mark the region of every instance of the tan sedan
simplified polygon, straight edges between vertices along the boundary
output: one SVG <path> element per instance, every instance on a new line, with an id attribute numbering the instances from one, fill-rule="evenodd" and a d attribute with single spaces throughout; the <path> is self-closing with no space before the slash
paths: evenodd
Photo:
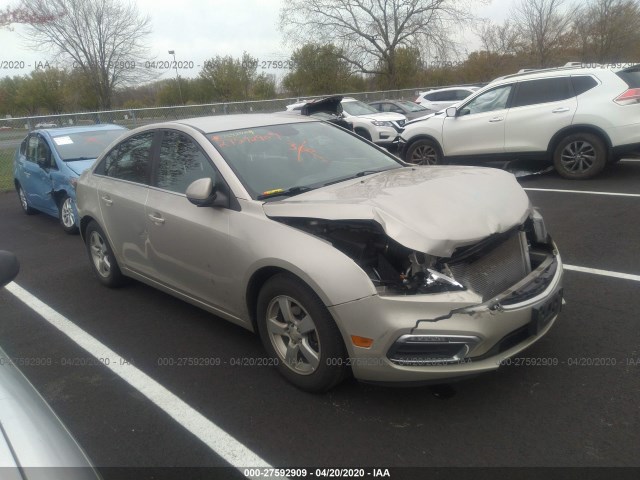
<path id="1" fill-rule="evenodd" d="M 489 371 L 548 333 L 562 305 L 562 263 L 539 215 L 511 174 L 488 168 L 410 166 L 351 132 L 325 122 L 286 115 L 255 114 L 208 117 L 146 126 L 135 130 L 112 145 L 79 180 L 77 190 L 81 230 L 96 277 L 107 286 L 118 286 L 127 276 L 154 286 L 259 334 L 266 350 L 283 375 L 297 387 L 311 391 L 328 390 L 350 374 L 363 381 L 388 383 L 432 382 Z"/>

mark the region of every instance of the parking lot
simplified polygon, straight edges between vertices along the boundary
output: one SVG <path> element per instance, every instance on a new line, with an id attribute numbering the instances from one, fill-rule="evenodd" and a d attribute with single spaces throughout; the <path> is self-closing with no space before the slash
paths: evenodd
<path id="1" fill-rule="evenodd" d="M 273 367 L 260 365 L 265 354 L 257 336 L 137 281 L 119 290 L 104 289 L 93 276 L 81 237 L 65 235 L 55 219 L 46 215 L 24 216 L 14 192 L 0 194 L 0 249 L 14 251 L 21 263 L 21 273 L 9 290 L 0 291 L 0 345 L 44 396 L 107 479 L 124 477 L 130 471 L 132 478 L 177 478 L 166 471 L 145 467 L 199 467 L 180 478 L 225 478 L 247 467 L 271 466 L 279 468 L 305 467 L 315 474 L 318 467 L 362 468 L 372 477 L 374 467 L 391 469 L 391 478 L 420 478 L 410 467 L 640 467 L 640 331 L 638 327 L 640 304 L 640 160 L 623 160 L 592 181 L 567 181 L 552 173 L 521 179 L 534 205 L 539 207 L 566 263 L 564 310 L 548 336 L 494 372 L 444 387 L 387 388 L 348 381 L 323 396 L 303 393 L 286 382 Z M 637 478 L 637 470 L 619 470 L 610 478 Z M 473 478 L 496 478 L 496 471 L 473 471 Z M 525 469 L 516 475 L 510 478 L 525 478 Z M 114 467 L 142 467 L 134 471 Z"/>

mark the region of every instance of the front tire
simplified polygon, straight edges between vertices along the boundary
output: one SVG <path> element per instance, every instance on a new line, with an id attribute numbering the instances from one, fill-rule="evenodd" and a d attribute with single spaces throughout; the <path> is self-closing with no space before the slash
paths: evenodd
<path id="1" fill-rule="evenodd" d="M 97 223 L 92 220 L 87 227 L 85 237 L 86 247 L 94 273 L 100 282 L 107 287 L 114 288 L 121 286 L 125 283 L 125 278 L 122 274 L 116 260 L 111 247 L 109 244 L 103 231 Z"/>
<path id="2" fill-rule="evenodd" d="M 412 164 L 419 165 L 440 165 L 444 163 L 442 151 L 437 143 L 428 139 L 421 139 L 412 143 L 407 150 L 405 161 Z"/>
<path id="3" fill-rule="evenodd" d="M 348 373 L 346 358 L 346 350 L 339 330 L 329 311 L 318 296 L 307 286 L 294 276 L 287 274 L 277 274 L 266 282 L 259 294 L 257 308 L 257 321 L 260 337 L 267 352 L 277 363 L 279 371 L 290 383 L 303 390 L 310 392 L 325 392 L 342 381 Z"/>
<path id="4" fill-rule="evenodd" d="M 64 195 L 59 202 L 59 220 L 62 227 L 65 232 L 72 235 L 77 234 L 79 230 L 76 224 L 76 217 L 73 206 L 73 201 L 68 195 Z"/>
<path id="5" fill-rule="evenodd" d="M 597 175 L 603 170 L 607 163 L 607 153 L 605 144 L 598 136 L 588 133 L 576 133 L 563 138 L 557 146 L 554 152 L 554 166 L 557 172 L 566 179 L 587 179 L 592 178 Z"/>

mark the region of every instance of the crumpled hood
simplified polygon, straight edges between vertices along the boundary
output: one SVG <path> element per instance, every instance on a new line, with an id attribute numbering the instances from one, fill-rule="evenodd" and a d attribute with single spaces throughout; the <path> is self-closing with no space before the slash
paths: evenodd
<path id="1" fill-rule="evenodd" d="M 87 160 L 79 160 L 67 162 L 66 161 L 66 165 L 74 172 L 79 175 L 86 170 L 92 166 L 96 159 L 89 159 Z"/>
<path id="2" fill-rule="evenodd" d="M 391 170 L 325 187 L 279 201 L 265 203 L 263 207 L 267 217 L 282 217 L 313 218 L 331 220 L 371 220 L 380 224 L 388 236 L 408 248 L 440 257 L 449 257 L 456 248 L 473 244 L 493 234 L 504 232 L 526 220 L 530 209 L 529 199 L 512 174 L 500 170 L 482 167 L 442 166 L 417 166 Z"/>

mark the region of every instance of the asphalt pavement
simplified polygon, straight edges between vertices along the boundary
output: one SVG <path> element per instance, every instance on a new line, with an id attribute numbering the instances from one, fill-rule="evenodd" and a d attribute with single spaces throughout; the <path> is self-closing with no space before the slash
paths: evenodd
<path id="1" fill-rule="evenodd" d="M 350 381 L 323 395 L 306 394 L 289 385 L 273 367 L 258 365 L 265 354 L 257 336 L 179 300 L 137 282 L 115 291 L 102 287 L 93 275 L 81 237 L 66 235 L 53 218 L 46 215 L 24 216 L 14 192 L 0 194 L 0 249 L 14 251 L 22 265 L 16 283 L 103 344 L 274 467 L 340 467 L 363 468 L 387 468 L 399 479 L 397 467 L 640 467 L 640 297 L 640 279 L 619 278 L 618 273 L 640 276 L 640 161 L 623 161 L 591 181 L 567 181 L 552 173 L 519 180 L 534 204 L 539 207 L 567 265 L 607 271 L 610 275 L 569 270 L 565 272 L 565 306 L 557 323 L 546 337 L 495 372 L 442 387 L 387 388 Z M 231 471 L 208 468 L 230 466 L 221 450 L 212 448 L 185 426 L 7 291 L 0 291 L 0 346 L 8 353 L 56 412 L 107 479 L 114 478 L 180 478 L 227 478 Z M 154 470 L 149 467 L 207 467 L 181 476 L 178 470 Z M 514 478 L 546 476 L 543 470 L 518 470 Z M 179 359 L 217 359 L 218 365 L 198 365 Z M 425 478 L 437 470 L 415 470 L 411 478 Z M 446 478 L 453 471 L 445 470 L 429 478 Z M 629 470 L 624 473 L 638 476 L 640 470 Z M 593 192 L 628 194 L 602 196 Z M 487 478 L 495 477 L 496 470 L 488 470 Z"/>

